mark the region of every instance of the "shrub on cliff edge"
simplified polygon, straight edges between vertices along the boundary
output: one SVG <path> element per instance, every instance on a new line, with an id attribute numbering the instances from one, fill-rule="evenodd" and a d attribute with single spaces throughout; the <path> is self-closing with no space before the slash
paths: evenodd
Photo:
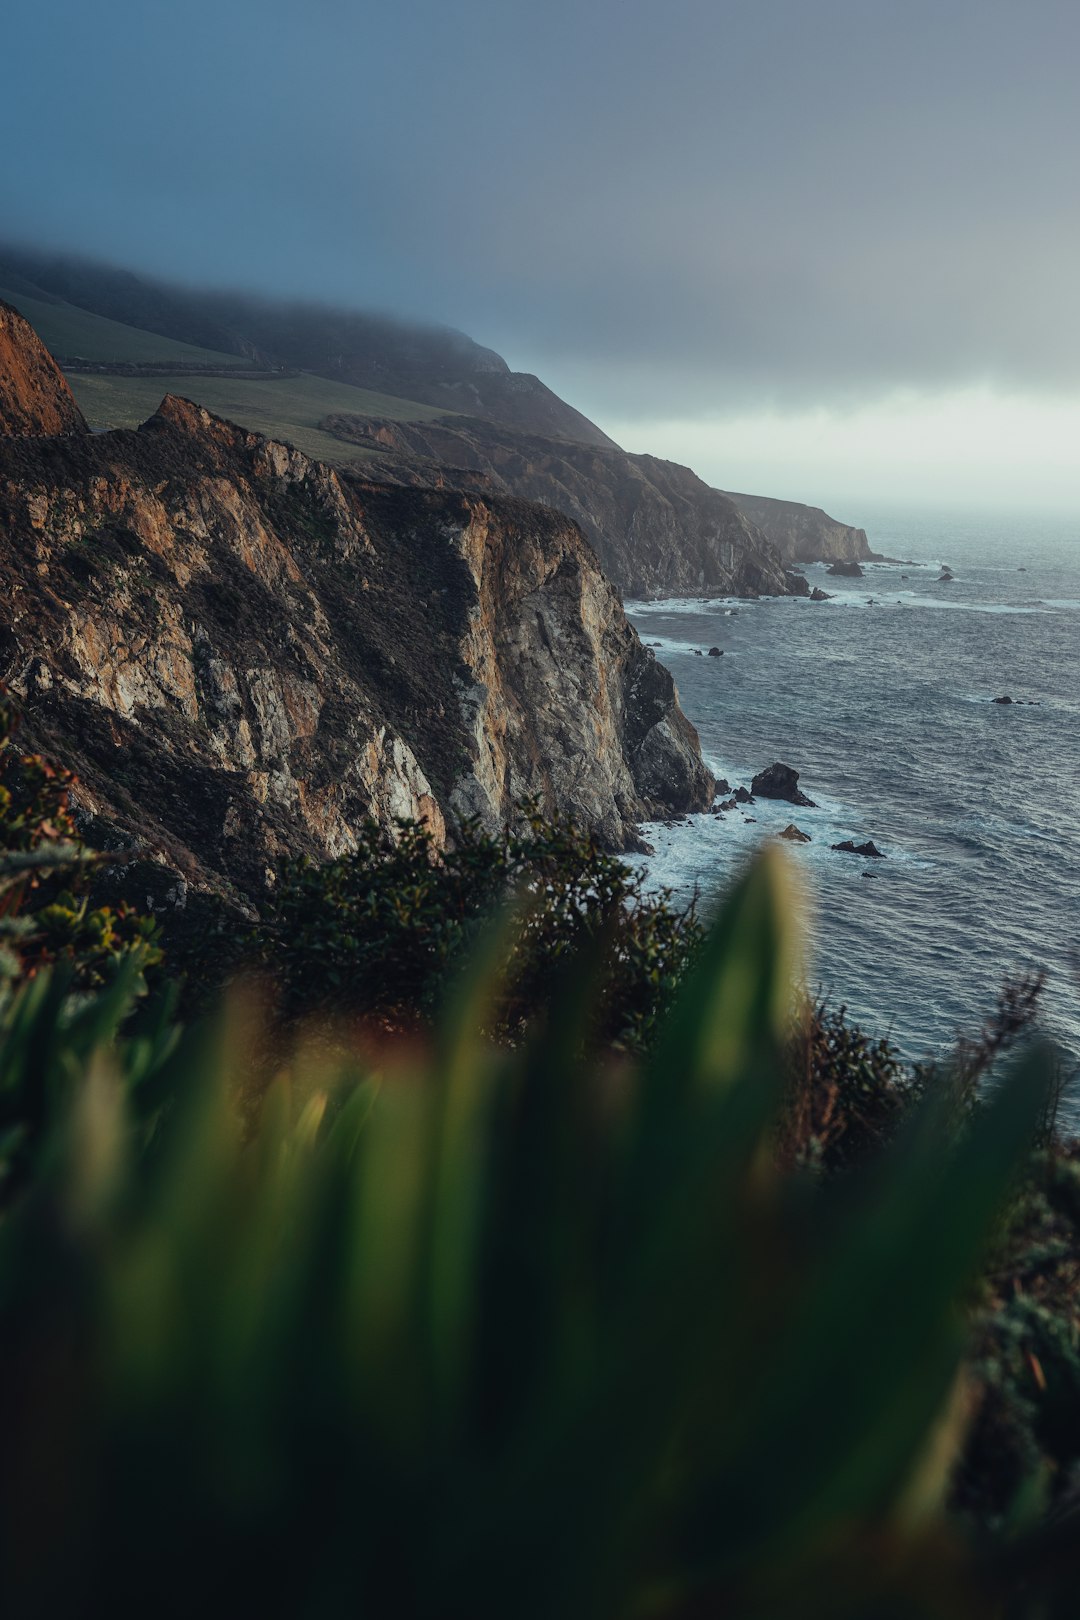
<path id="1" fill-rule="evenodd" d="M 315 1012 L 372 1019 L 399 1030 L 428 1020 L 495 910 L 512 905 L 514 920 L 505 943 L 507 958 L 499 1003 L 492 1011 L 492 1032 L 516 1040 L 529 1022 L 550 1006 L 567 966 L 589 943 L 602 961 L 602 984 L 592 1006 L 591 1040 L 626 1050 L 641 1050 L 651 1039 L 703 937 L 692 909 L 677 912 L 666 895 L 649 897 L 624 861 L 565 819 L 546 821 L 534 807 L 525 806 L 524 829 L 491 836 L 471 822 L 458 829 L 452 847 L 439 852 L 425 826 L 403 820 L 392 838 L 371 822 L 362 829 L 357 851 L 319 865 L 307 859 L 285 862 L 259 922 L 240 948 L 243 964 L 270 975 L 281 1010 L 290 1018 Z"/>

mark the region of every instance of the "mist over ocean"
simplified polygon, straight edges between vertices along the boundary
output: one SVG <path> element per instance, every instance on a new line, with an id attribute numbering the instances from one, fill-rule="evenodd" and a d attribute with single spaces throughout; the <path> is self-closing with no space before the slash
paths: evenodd
<path id="1" fill-rule="evenodd" d="M 975 1031 L 1007 972 L 1042 965 L 1049 972 L 1042 1024 L 1080 1061 L 1080 518 L 883 511 L 859 512 L 874 549 L 913 565 L 864 564 L 864 579 L 839 579 L 817 564 L 805 570 L 834 600 L 626 603 L 642 638 L 672 671 L 709 763 L 735 787 L 775 760 L 795 766 L 816 810 L 763 800 L 720 817 L 696 816 L 677 826 L 647 825 L 649 883 L 684 895 L 715 892 L 760 841 L 794 821 L 813 841 L 788 847 L 806 875 L 812 904 L 810 981 L 846 1004 L 868 1029 L 890 1035 L 909 1059 L 940 1051 L 960 1030 Z M 873 839 L 888 858 L 872 861 L 830 849 L 844 838 Z M 1074 1128 L 1080 1124 L 1080 1089 L 1074 1086 L 1064 1113 Z M 936 584 L 943 562 L 956 572 L 952 584 Z M 1004 693 L 1016 700 L 1009 707 L 990 701 Z M 723 658 L 698 657 L 714 644 Z"/>

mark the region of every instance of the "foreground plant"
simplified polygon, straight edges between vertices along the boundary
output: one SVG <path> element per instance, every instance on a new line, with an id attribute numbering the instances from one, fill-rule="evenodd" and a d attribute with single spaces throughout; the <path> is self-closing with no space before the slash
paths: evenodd
<path id="1" fill-rule="evenodd" d="M 606 949 L 596 962 L 590 1007 L 593 1034 L 612 1045 L 639 1051 L 650 1043 L 703 937 L 692 908 L 676 911 L 667 893 L 650 897 L 626 862 L 567 820 L 545 821 L 535 805 L 525 805 L 518 829 L 491 836 L 474 821 L 457 828 L 451 848 L 437 848 L 428 829 L 418 822 L 400 821 L 392 837 L 373 822 L 361 828 L 357 850 L 321 865 L 305 858 L 284 862 L 257 924 L 234 953 L 243 967 L 270 975 L 279 1009 L 289 1019 L 315 1012 L 369 1018 L 395 1030 L 428 1023 L 496 908 L 519 900 L 506 931 L 499 994 L 489 1009 L 493 1033 L 515 1040 L 537 1012 L 550 1006 L 564 964 L 589 944 L 604 939 Z"/>
<path id="2" fill-rule="evenodd" d="M 134 961 L 140 974 L 161 961 L 155 923 L 124 905 L 114 908 L 90 899 L 86 882 L 96 867 L 123 859 L 88 850 L 78 834 L 68 799 L 77 779 L 70 771 L 17 747 L 17 715 L 0 686 L 0 1010 L 14 986 L 56 962 L 65 963 L 73 992 L 94 990 L 110 982 L 124 961 Z"/>
<path id="3" fill-rule="evenodd" d="M 513 1050 L 485 1041 L 515 919 L 482 938 L 431 1038 L 342 1058 L 342 1032 L 300 1031 L 246 1132 L 237 1095 L 251 1084 L 252 1010 L 239 1005 L 184 1041 L 68 1038 L 35 985 L 21 994 L 22 1045 L 51 1041 L 58 1061 L 41 1154 L 0 1223 L 0 1591 L 8 1613 L 70 1616 L 138 1611 L 432 1617 L 828 1616 L 1054 1614 L 1053 1548 L 1002 1535 L 990 1548 L 969 1544 L 946 1511 L 945 1496 L 966 1420 L 964 1301 L 979 1272 L 999 1209 L 1041 1112 L 1045 1062 L 1035 1055 L 960 1134 L 944 1126 L 952 1100 L 925 1103 L 866 1175 L 828 1181 L 777 1168 L 794 915 L 779 856 L 769 855 L 736 888 L 704 942 L 648 1057 L 615 1058 L 596 1045 L 594 1006 L 607 970 L 602 936 L 567 954 L 548 1012 Z"/>

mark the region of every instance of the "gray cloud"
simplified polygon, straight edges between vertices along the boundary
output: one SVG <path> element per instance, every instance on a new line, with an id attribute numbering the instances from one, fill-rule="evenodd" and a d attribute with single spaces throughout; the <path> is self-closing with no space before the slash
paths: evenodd
<path id="1" fill-rule="evenodd" d="M 573 379 L 593 410 L 628 416 L 870 399 L 898 386 L 939 387 L 984 380 L 1019 389 L 1074 390 L 1080 385 L 1080 97 L 1080 8 L 1068 0 L 684 0 L 552 0 L 543 8 L 513 0 L 405 0 L 394 6 L 315 0 L 302 10 L 278 0 L 105 1 L 20 0 L 4 31 L 11 72 L 0 109 L 2 233 L 92 252 L 171 277 L 246 285 L 452 321 L 520 363 Z"/>

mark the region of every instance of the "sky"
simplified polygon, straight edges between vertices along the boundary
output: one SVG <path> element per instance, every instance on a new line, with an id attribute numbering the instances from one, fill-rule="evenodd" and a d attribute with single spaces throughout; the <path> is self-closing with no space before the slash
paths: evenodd
<path id="1" fill-rule="evenodd" d="M 184 0 L 9 0 L 4 20 L 5 85 L 0 104 L 0 234 L 206 285 L 238 285 L 451 323 L 541 377 L 628 447 L 687 461 L 716 484 L 823 502 L 893 497 L 1080 507 L 1080 0 L 483 0 Z"/>

